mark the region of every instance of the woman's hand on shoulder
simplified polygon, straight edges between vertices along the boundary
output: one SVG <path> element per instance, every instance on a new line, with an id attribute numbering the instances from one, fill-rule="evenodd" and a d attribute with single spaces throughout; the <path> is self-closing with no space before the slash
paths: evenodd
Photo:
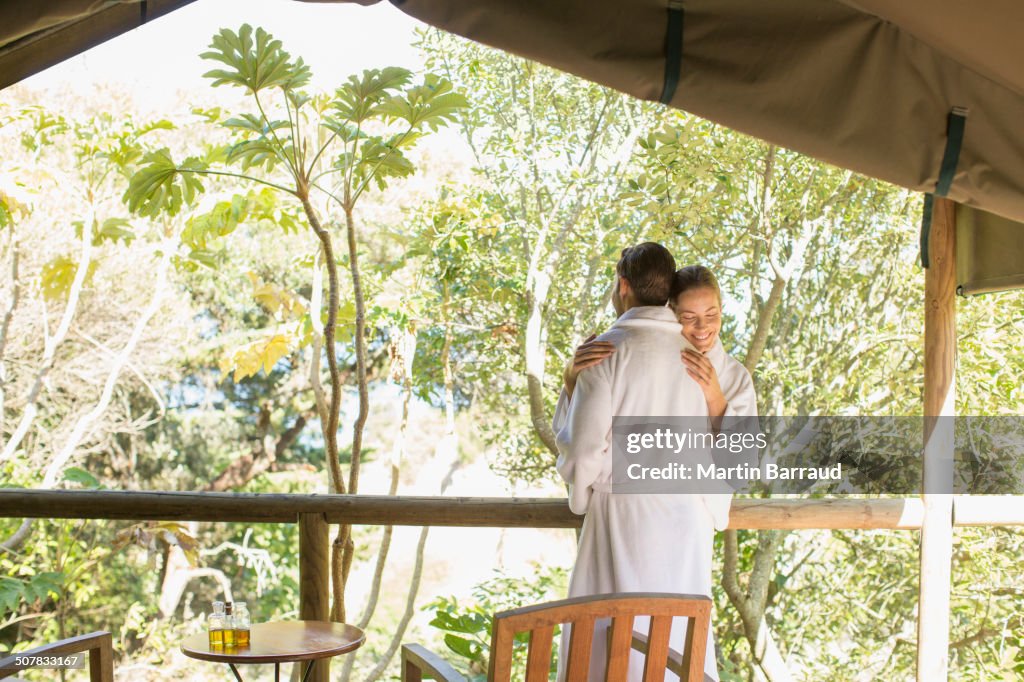
<path id="1" fill-rule="evenodd" d="M 563 375 L 563 379 L 566 390 L 570 396 L 574 390 L 577 377 L 582 370 L 598 364 L 615 352 L 614 344 L 604 341 L 596 341 L 596 335 L 592 334 L 582 344 L 578 346 L 572 359 L 568 362 Z"/>
<path id="2" fill-rule="evenodd" d="M 692 349 L 688 348 L 680 353 L 686 371 L 700 386 L 707 402 L 710 416 L 714 418 L 723 416 L 727 404 L 716 371 L 711 362 L 704 354 Z"/>

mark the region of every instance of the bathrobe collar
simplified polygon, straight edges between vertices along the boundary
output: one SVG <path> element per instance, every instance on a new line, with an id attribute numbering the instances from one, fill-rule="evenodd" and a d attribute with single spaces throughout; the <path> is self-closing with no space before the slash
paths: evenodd
<path id="1" fill-rule="evenodd" d="M 636 306 L 627 310 L 612 324 L 612 328 L 621 327 L 659 327 L 674 326 L 682 330 L 672 310 L 666 306 Z"/>
<path id="2" fill-rule="evenodd" d="M 681 335 L 681 327 L 672 309 L 666 306 L 635 306 L 624 312 L 611 326 L 612 328 L 637 327 L 660 327 L 672 330 Z M 716 372 L 720 375 L 725 369 L 727 357 L 720 336 L 716 336 L 714 344 L 705 354 L 711 362 Z M 683 338 L 683 343 L 691 347 L 688 341 Z"/>

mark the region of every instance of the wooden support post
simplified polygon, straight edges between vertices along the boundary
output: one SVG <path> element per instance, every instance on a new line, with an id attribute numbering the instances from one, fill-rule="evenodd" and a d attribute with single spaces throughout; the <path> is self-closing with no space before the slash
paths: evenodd
<path id="1" fill-rule="evenodd" d="M 299 569 L 300 591 L 299 619 L 304 620 L 329 621 L 329 527 L 324 513 L 300 513 L 298 517 L 299 529 Z M 321 659 L 315 666 L 309 678 L 310 682 L 329 682 L 329 659 Z"/>
<path id="2" fill-rule="evenodd" d="M 953 420 L 955 413 L 955 365 L 956 343 L 955 314 L 955 203 L 947 199 L 936 197 L 934 201 L 927 268 L 925 274 L 924 458 L 923 467 L 923 514 L 920 543 L 920 584 L 919 588 L 917 682 L 937 682 L 948 679 L 952 541 Z"/>

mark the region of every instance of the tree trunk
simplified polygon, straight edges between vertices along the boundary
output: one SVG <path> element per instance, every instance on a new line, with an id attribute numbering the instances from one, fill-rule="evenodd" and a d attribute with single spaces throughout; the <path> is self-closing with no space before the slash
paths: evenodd
<path id="1" fill-rule="evenodd" d="M 92 247 L 92 228 L 96 220 L 94 211 L 90 210 L 89 216 L 83 223 L 79 261 L 68 295 L 68 300 L 57 328 L 52 336 L 45 335 L 43 357 L 32 385 L 27 396 L 22 416 L 11 437 L 0 454 L 0 463 L 13 456 L 21 442 L 28 432 L 38 412 L 38 398 L 55 358 L 56 351 L 66 337 L 77 308 L 78 302 L 91 261 Z M 44 326 L 46 322 L 44 309 Z"/>
<path id="2" fill-rule="evenodd" d="M 89 433 L 94 423 L 108 407 L 121 372 L 128 362 L 148 323 L 157 312 L 162 304 L 167 282 L 167 273 L 174 250 L 165 243 L 157 272 L 157 278 L 150 301 L 136 322 L 129 338 L 119 353 L 115 356 L 99 399 L 92 409 L 80 418 L 76 423 L 63 446 L 46 470 L 41 487 L 45 488 L 54 486 L 63 471 L 66 464 Z M 90 231 L 83 227 L 83 232 Z"/>
<path id="3" fill-rule="evenodd" d="M 391 477 L 388 495 L 392 496 L 396 495 L 399 487 L 401 466 L 406 457 L 406 447 L 412 391 L 412 371 L 417 339 L 415 327 L 411 323 L 407 329 L 393 328 L 392 333 L 393 355 L 392 379 L 401 383 L 403 389 L 399 430 L 392 450 L 391 463 Z M 356 626 L 364 630 L 371 621 L 378 603 L 385 566 L 393 535 L 394 526 L 389 525 L 384 528 L 366 606 Z M 349 681 L 356 656 L 350 656 L 345 659 L 340 679 L 344 682 Z"/>
<path id="4" fill-rule="evenodd" d="M 336 354 L 335 342 L 339 289 L 337 269 L 330 232 L 321 225 L 319 218 L 307 195 L 301 194 L 300 199 L 309 222 L 320 243 L 328 275 L 328 315 L 323 329 L 324 345 L 326 351 L 331 382 L 331 394 L 325 421 L 321 418 L 321 428 L 325 443 L 325 454 L 329 467 L 331 493 L 345 493 L 345 486 L 338 458 L 337 436 L 342 390 Z M 314 367 L 319 368 L 319 359 L 314 359 Z M 317 368 L 317 384 L 319 381 L 319 373 Z"/>
<path id="5" fill-rule="evenodd" d="M 365 306 L 358 262 L 357 237 L 350 192 L 350 187 L 346 184 L 344 209 L 346 224 L 346 232 L 349 254 L 349 262 L 356 316 L 355 323 L 355 340 L 357 387 L 359 399 L 358 413 L 353 428 L 348 490 L 350 494 L 356 494 L 358 490 L 363 432 L 369 411 L 366 360 L 365 333 Z M 351 524 L 341 524 L 332 546 L 333 555 L 341 563 L 333 568 L 336 584 L 336 591 L 332 608 L 332 619 L 343 623 L 346 615 L 344 591 L 354 557 L 354 544 Z"/>
<path id="6" fill-rule="evenodd" d="M 20 251 L 19 239 L 15 227 L 11 225 L 11 295 L 0 326 L 0 450 L 4 444 L 4 427 L 6 384 L 7 380 L 6 365 L 4 358 L 9 331 L 15 311 L 20 301 L 19 261 Z"/>
<path id="7" fill-rule="evenodd" d="M 326 424 L 321 420 L 321 427 L 325 442 L 325 456 L 328 462 L 330 474 L 329 492 L 343 494 L 347 492 L 338 457 L 337 439 L 342 389 L 337 362 L 335 338 L 339 297 L 339 284 L 336 264 L 330 232 L 321 225 L 319 218 L 308 197 L 308 192 L 300 192 L 299 197 L 311 226 L 320 242 L 328 274 L 328 316 L 324 328 L 324 345 L 326 350 L 331 381 L 331 395 Z M 337 622 L 343 622 L 345 613 L 344 604 L 344 577 L 342 567 L 343 560 L 342 549 L 345 542 L 343 525 L 331 546 L 331 570 L 333 594 L 331 619 Z"/>
<path id="8" fill-rule="evenodd" d="M 724 538 L 724 558 L 721 582 L 730 600 L 740 616 L 746 638 L 750 646 L 756 663 L 769 682 L 788 682 L 793 678 L 772 637 L 764 617 L 770 583 L 773 576 L 775 558 L 786 533 L 779 531 L 759 531 L 758 536 L 758 548 L 746 590 L 741 587 L 738 580 L 738 543 L 736 530 L 726 530 Z"/>

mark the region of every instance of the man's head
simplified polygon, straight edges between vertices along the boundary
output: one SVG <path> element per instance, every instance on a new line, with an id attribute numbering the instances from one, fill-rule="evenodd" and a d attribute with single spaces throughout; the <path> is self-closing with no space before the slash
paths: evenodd
<path id="1" fill-rule="evenodd" d="M 633 307 L 640 306 L 664 306 L 668 300 L 675 274 L 675 260 L 666 248 L 656 242 L 646 242 L 623 249 L 616 267 L 616 281 L 612 297 L 613 304 L 618 315 Z"/>

